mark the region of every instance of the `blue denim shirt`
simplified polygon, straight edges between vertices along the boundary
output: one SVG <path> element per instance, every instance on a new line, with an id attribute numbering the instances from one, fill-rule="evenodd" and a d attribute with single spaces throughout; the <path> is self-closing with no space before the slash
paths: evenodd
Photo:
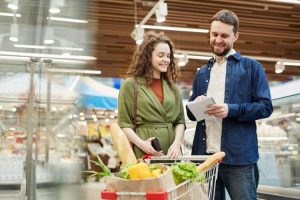
<path id="1" fill-rule="evenodd" d="M 222 126 L 221 151 L 227 153 L 222 163 L 237 165 L 243 165 L 256 163 L 259 157 L 258 152 L 258 144 L 255 120 L 265 118 L 271 115 L 273 109 L 268 81 L 261 64 L 255 60 L 241 56 L 238 52 L 228 57 L 227 63 L 225 87 L 225 97 L 224 101 L 228 106 L 228 116 L 223 119 Z M 206 95 L 210 77 L 210 70 L 214 63 L 214 59 L 210 59 L 209 62 L 198 70 L 193 85 L 193 93 L 189 100 L 192 101 L 198 96 L 202 95 Z M 206 133 L 205 120 L 201 120 L 197 125 L 193 143 L 192 152 L 193 155 L 202 155 L 206 154 Z M 195 121 L 195 118 L 187 107 L 187 114 L 190 120 Z"/>

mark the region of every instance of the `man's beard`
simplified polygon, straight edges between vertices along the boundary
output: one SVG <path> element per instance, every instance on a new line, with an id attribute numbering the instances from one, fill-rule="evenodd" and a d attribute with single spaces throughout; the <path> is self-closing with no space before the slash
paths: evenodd
<path id="1" fill-rule="evenodd" d="M 211 45 L 212 52 L 217 56 L 222 56 L 222 57 L 226 55 L 231 49 L 232 48 L 227 46 L 222 52 L 218 52 L 214 50 L 214 45 Z"/>

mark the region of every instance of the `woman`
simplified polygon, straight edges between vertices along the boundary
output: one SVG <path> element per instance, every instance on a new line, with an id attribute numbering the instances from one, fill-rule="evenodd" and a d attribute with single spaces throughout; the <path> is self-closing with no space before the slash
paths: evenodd
<path id="1" fill-rule="evenodd" d="M 177 71 L 174 56 L 174 47 L 171 41 L 162 33 L 149 32 L 145 37 L 143 43 L 137 47 L 127 73 L 128 77 L 123 83 L 119 92 L 118 105 L 118 123 L 131 143 L 133 143 L 134 151 L 137 158 L 139 158 L 146 154 L 155 155 L 167 154 L 169 158 L 174 158 L 180 154 L 180 146 L 182 141 L 185 128 L 185 123 L 184 114 L 181 96 L 178 89 L 174 83 L 177 78 Z M 136 130 L 134 130 L 134 100 L 135 80 L 137 83 Z M 162 151 L 157 151 L 152 147 L 151 142 L 155 137 L 159 139 Z"/>

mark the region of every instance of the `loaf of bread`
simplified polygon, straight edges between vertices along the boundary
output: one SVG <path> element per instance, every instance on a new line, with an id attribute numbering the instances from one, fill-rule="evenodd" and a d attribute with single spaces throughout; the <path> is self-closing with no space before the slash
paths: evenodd
<path id="1" fill-rule="evenodd" d="M 225 157 L 225 153 L 221 151 L 219 152 L 217 152 L 207 158 L 204 162 L 197 166 L 197 171 L 202 172 L 203 172 L 210 168 L 218 162 L 219 162 Z"/>
<path id="2" fill-rule="evenodd" d="M 110 125 L 110 131 L 113 144 L 115 148 L 118 153 L 120 159 L 122 163 L 122 165 L 132 164 L 136 164 L 137 162 L 137 160 L 130 144 L 125 134 L 118 124 L 114 123 Z"/>

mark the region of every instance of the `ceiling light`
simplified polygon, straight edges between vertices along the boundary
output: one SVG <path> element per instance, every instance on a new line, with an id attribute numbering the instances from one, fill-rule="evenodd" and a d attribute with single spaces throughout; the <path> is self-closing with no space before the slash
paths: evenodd
<path id="1" fill-rule="evenodd" d="M 61 59 L 52 59 L 53 63 L 58 64 L 87 64 L 87 63 L 86 61 L 78 60 Z"/>
<path id="2" fill-rule="evenodd" d="M 185 56 L 183 55 L 187 55 L 187 59 L 191 59 L 204 60 L 208 60 L 212 58 L 212 55 L 204 54 L 206 55 L 194 55 L 194 52 L 193 51 L 177 50 L 174 56 L 178 58 L 183 57 Z"/>
<path id="3" fill-rule="evenodd" d="M 47 19 L 49 19 L 53 21 L 60 21 L 64 22 L 79 23 L 88 23 L 88 22 L 87 20 L 83 20 L 68 18 L 54 17 L 50 16 L 52 17 L 47 17 Z"/>
<path id="4" fill-rule="evenodd" d="M 168 13 L 167 7 L 167 3 L 165 3 L 161 1 L 158 4 L 157 9 L 155 11 L 156 17 L 156 21 L 159 22 L 164 22 L 166 19 L 166 17 Z"/>
<path id="5" fill-rule="evenodd" d="M 18 8 L 18 0 L 11 0 L 7 1 L 9 2 L 7 7 L 11 9 L 12 10 L 17 10 Z"/>
<path id="6" fill-rule="evenodd" d="M 65 138 L 66 136 L 66 135 L 62 133 L 58 133 L 55 135 L 59 138 Z"/>
<path id="7" fill-rule="evenodd" d="M 285 67 L 283 63 L 284 62 L 278 61 L 275 65 L 275 73 L 282 73 L 284 71 Z"/>
<path id="8" fill-rule="evenodd" d="M 15 44 L 14 47 L 18 48 L 22 48 L 37 49 L 47 49 L 62 50 L 77 51 L 81 51 L 85 50 L 83 48 L 67 47 L 63 47 L 51 46 L 47 46 L 33 45 L 19 44 Z"/>
<path id="9" fill-rule="evenodd" d="M 56 14 L 61 12 L 60 7 L 63 7 L 64 5 L 64 0 L 51 0 L 50 5 L 50 7 L 49 12 L 53 14 Z"/>
<path id="10" fill-rule="evenodd" d="M 21 14 L 17 14 L 11 13 L 0 12 L 0 16 L 5 16 L 12 17 L 16 16 L 17 17 L 21 17 Z"/>
<path id="11" fill-rule="evenodd" d="M 163 26 L 147 25 L 136 25 L 136 27 L 140 26 L 141 28 L 148 29 L 152 29 L 165 30 L 176 31 L 191 32 L 204 33 L 208 33 L 209 31 L 208 29 L 204 29 L 190 28 L 179 27 Z"/>
<path id="12" fill-rule="evenodd" d="M 300 66 L 300 61 L 298 62 L 282 61 L 284 62 L 282 62 L 284 66 L 285 65 L 296 66 Z"/>
<path id="13" fill-rule="evenodd" d="M 252 58 L 261 61 L 276 62 L 282 65 L 284 65 L 284 67 L 288 65 L 293 66 L 300 66 L 300 60 L 293 59 L 289 59 L 272 57 L 255 56 L 247 55 L 243 55 L 246 57 Z M 196 51 L 180 50 L 176 50 L 176 52 L 175 57 L 179 55 L 182 54 L 187 53 L 189 59 L 193 59 L 208 60 L 212 58 L 213 57 L 213 53 L 207 52 Z M 277 61 L 280 60 L 280 62 Z M 176 55 L 177 53 L 178 55 Z M 282 69 L 282 66 L 281 67 Z"/>
<path id="14" fill-rule="evenodd" d="M 20 52 L 4 51 L 0 51 L 0 55 L 9 56 L 13 56 L 30 57 L 44 58 L 57 59 L 62 59 L 79 60 L 97 60 L 97 58 L 96 57 L 88 56 L 73 55 L 67 56 L 60 55 L 54 54 L 49 54 L 31 53 Z"/>
<path id="15" fill-rule="evenodd" d="M 12 25 L 11 23 L 10 35 L 9 40 L 11 40 L 13 42 L 18 42 L 18 24 L 13 23 Z"/>
<path id="16" fill-rule="evenodd" d="M 188 62 L 188 59 L 187 54 L 182 54 L 184 55 L 179 55 L 178 57 L 179 61 L 178 62 L 178 66 L 181 67 L 185 66 Z"/>
<path id="17" fill-rule="evenodd" d="M 50 68 L 49 71 L 54 72 L 61 73 L 65 73 L 80 74 L 98 74 L 98 75 L 102 73 L 100 70 L 84 70 L 76 69 L 60 68 Z"/>
<path id="18" fill-rule="evenodd" d="M 300 4 L 300 1 L 298 0 L 271 0 L 277 2 L 287 3 Z"/>
<path id="19" fill-rule="evenodd" d="M 207 56 L 193 55 L 188 55 L 188 58 L 191 59 L 204 60 L 208 60 L 212 58 L 208 56 Z"/>
<path id="20" fill-rule="evenodd" d="M 54 36 L 53 29 L 52 27 L 47 27 L 45 35 L 44 44 L 54 44 L 54 38 L 53 40 Z"/>
<path id="21" fill-rule="evenodd" d="M 61 12 L 59 8 L 51 8 L 50 7 L 49 12 L 53 14 L 57 14 Z"/>
<path id="22" fill-rule="evenodd" d="M 135 28 L 135 33 L 134 37 L 137 45 L 139 45 L 143 42 L 144 36 L 144 29 L 139 26 Z"/>
<path id="23" fill-rule="evenodd" d="M 9 61 L 13 61 L 11 60 L 16 61 L 28 61 L 29 59 L 29 57 L 25 57 L 11 56 L 1 56 L 0 54 L 0 58 L 3 62 L 3 60 Z"/>

